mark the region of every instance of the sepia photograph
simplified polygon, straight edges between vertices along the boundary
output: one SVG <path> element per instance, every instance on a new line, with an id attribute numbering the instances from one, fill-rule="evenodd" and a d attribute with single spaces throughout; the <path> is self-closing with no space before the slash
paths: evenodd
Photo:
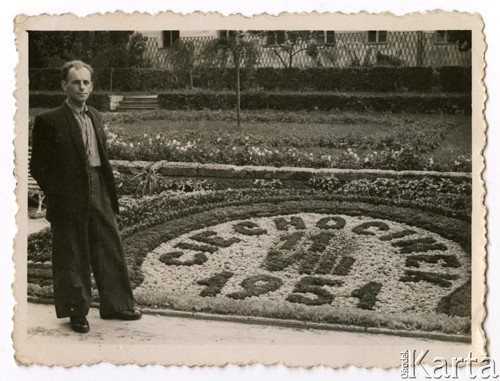
<path id="1" fill-rule="evenodd" d="M 484 316 L 484 210 L 482 206 L 483 90 L 481 86 L 483 41 L 480 19 L 472 15 L 442 12 L 435 15 L 415 15 L 391 24 L 386 16 L 350 15 L 352 24 L 332 23 L 328 17 L 280 17 L 281 23 L 216 19 L 195 30 L 180 15 L 170 23 L 130 14 L 128 29 L 112 14 L 104 17 L 117 23 L 107 31 L 68 15 L 55 29 L 52 16 L 20 20 L 18 47 L 28 53 L 20 65 L 16 152 L 20 181 L 17 192 L 24 234 L 18 234 L 16 288 L 17 301 L 15 343 L 19 362 L 66 366 L 103 361 L 143 364 L 285 363 L 290 366 L 400 366 L 419 349 L 434 347 L 433 356 L 485 355 L 481 323 Z M 193 348 L 212 348 L 198 354 Z"/>

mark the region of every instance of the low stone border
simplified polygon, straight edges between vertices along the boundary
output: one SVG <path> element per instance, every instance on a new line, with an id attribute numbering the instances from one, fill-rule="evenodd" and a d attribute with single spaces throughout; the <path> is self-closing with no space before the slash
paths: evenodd
<path id="1" fill-rule="evenodd" d="M 166 309 L 140 308 L 144 314 L 178 318 L 187 318 L 200 320 L 217 321 L 282 327 L 287 328 L 295 328 L 323 330 L 371 334 L 380 334 L 403 337 L 420 338 L 442 341 L 467 343 L 471 343 L 471 336 L 467 335 L 458 335 L 428 332 L 418 331 L 405 331 L 382 328 L 366 327 L 347 325 L 309 322 L 296 320 L 246 316 L 236 315 L 227 315 L 182 311 Z M 53 305 L 53 300 L 46 298 L 28 297 L 28 302 L 42 304 L 48 304 Z M 98 308 L 98 303 L 93 302 L 90 307 Z"/>
<path id="2" fill-rule="evenodd" d="M 133 174 L 135 170 L 145 169 L 154 164 L 155 169 L 164 176 L 177 177 L 221 178 L 242 179 L 270 179 L 306 181 L 315 175 L 322 175 L 326 176 L 333 175 L 342 180 L 388 178 L 406 178 L 425 177 L 448 178 L 452 180 L 468 180 L 472 178 L 471 173 L 463 172 L 410 171 L 403 171 L 368 169 L 311 168 L 289 167 L 243 166 L 220 164 L 205 164 L 182 162 L 175 162 L 161 161 L 157 162 L 137 161 L 111 160 L 111 165 L 120 172 L 126 174 Z"/>

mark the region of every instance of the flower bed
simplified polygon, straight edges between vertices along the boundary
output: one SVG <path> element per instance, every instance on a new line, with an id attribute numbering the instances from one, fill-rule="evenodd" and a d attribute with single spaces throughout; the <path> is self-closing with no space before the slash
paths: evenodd
<path id="1" fill-rule="evenodd" d="M 312 190 L 263 189 L 207 192 L 197 192 L 180 195 L 166 193 L 137 200 L 130 198 L 122 200 L 123 212 L 120 222 L 137 302 L 142 305 L 166 307 L 183 310 L 296 319 L 398 329 L 419 330 L 467 334 L 470 322 L 470 220 L 465 215 L 446 213 L 446 207 L 427 211 L 415 209 L 419 200 L 408 199 L 405 204 L 392 198 L 374 200 L 370 203 L 356 201 L 355 197 Z M 50 297 L 50 259 L 31 250 L 43 247 L 44 232 L 30 238 L 28 282 L 30 295 Z"/>
<path id="2" fill-rule="evenodd" d="M 316 168 L 366 168 L 407 170 L 471 171 L 469 139 L 470 121 L 465 116 L 429 116 L 408 114 L 398 118 L 382 113 L 360 116 L 352 113 L 298 112 L 278 112 L 272 116 L 268 111 L 243 113 L 244 128 L 236 129 L 233 115 L 225 111 L 196 111 L 191 115 L 176 110 L 169 115 L 161 111 L 155 111 L 142 116 L 132 123 L 137 114 L 109 116 L 108 141 L 110 158 L 121 160 L 168 161 L 243 165 L 286 166 Z"/>
<path id="3" fill-rule="evenodd" d="M 470 257 L 458 244 L 425 230 L 417 228 L 404 240 L 384 240 L 385 232 L 408 230 L 409 226 L 387 220 L 374 220 L 370 217 L 311 213 L 302 213 L 295 215 L 280 215 L 273 217 L 258 217 L 228 222 L 183 234 L 160 245 L 147 254 L 142 265 L 144 280 L 136 290 L 138 300 L 149 300 L 154 295 L 164 295 L 164 300 L 156 299 L 155 303 L 162 304 L 170 300 L 167 295 L 192 298 L 210 296 L 224 299 L 257 300 L 280 303 L 287 302 L 308 305 L 327 305 L 334 309 L 353 310 L 357 308 L 376 311 L 383 314 L 422 313 L 435 313 L 442 298 L 448 296 L 453 281 L 459 286 L 465 283 L 470 270 Z M 405 255 L 410 244 L 415 255 Z M 426 237 L 425 245 L 417 241 Z M 244 231 L 237 228 L 246 225 Z"/>
<path id="4" fill-rule="evenodd" d="M 407 170 L 471 171 L 470 116 L 452 115 L 395 114 L 373 112 L 277 111 L 271 110 L 245 111 L 241 113 L 242 128 L 236 128 L 235 112 L 226 110 L 156 110 L 152 111 L 104 114 L 104 120 L 107 125 L 108 145 L 110 158 L 117 160 L 133 160 L 211 163 L 241 165 L 286 166 L 315 168 L 382 169 Z M 35 115 L 44 109 L 31 109 L 30 114 L 30 138 Z"/>

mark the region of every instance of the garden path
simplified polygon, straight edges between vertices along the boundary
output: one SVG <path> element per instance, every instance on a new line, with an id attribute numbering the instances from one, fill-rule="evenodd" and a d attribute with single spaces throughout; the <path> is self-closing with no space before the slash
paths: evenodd
<path id="1" fill-rule="evenodd" d="M 39 218 L 35 219 L 29 218 L 28 221 L 28 234 L 36 233 L 37 232 L 44 229 L 45 228 L 50 226 L 50 223 L 44 218 Z"/>
<path id="2" fill-rule="evenodd" d="M 370 345 L 382 347 L 381 353 L 394 352 L 394 366 L 398 366 L 400 349 L 428 349 L 438 351 L 439 355 L 446 357 L 451 347 L 455 353 L 467 353 L 469 345 L 461 343 L 449 343 L 420 339 L 383 335 L 268 326 L 252 325 L 230 322 L 201 320 L 153 315 L 144 315 L 140 321 L 128 322 L 100 320 L 97 309 L 92 308 L 88 316 L 91 328 L 89 334 L 75 334 L 70 330 L 68 319 L 56 319 L 54 307 L 50 305 L 28 303 L 27 310 L 28 340 L 34 348 L 45 348 L 52 353 L 52 359 L 57 358 L 57 352 L 63 353 L 74 344 L 83 350 L 88 349 L 91 354 L 107 345 L 126 346 L 131 352 L 136 345 L 153 348 L 157 345 L 172 346 L 168 356 L 156 359 L 156 361 L 179 361 L 187 358 L 192 359 L 200 355 L 192 353 L 192 348 L 197 348 L 207 356 L 230 347 L 238 348 L 224 360 L 230 362 L 242 357 L 242 353 L 254 350 L 250 356 L 260 362 L 264 353 L 268 356 L 279 358 L 284 351 L 290 354 L 290 363 L 307 363 L 310 357 L 319 362 L 342 358 L 344 350 L 339 352 L 339 348 L 362 344 L 365 348 Z M 319 352 L 310 350 L 311 346 L 323 349 Z M 261 351 L 255 351 L 255 347 L 268 349 Z M 205 352 L 203 348 L 211 350 Z M 186 351 L 191 347 L 191 352 Z"/>

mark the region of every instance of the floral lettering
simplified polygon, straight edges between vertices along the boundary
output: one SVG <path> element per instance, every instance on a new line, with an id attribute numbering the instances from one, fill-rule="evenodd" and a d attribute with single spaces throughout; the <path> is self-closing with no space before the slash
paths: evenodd
<path id="1" fill-rule="evenodd" d="M 400 281 L 405 282 L 418 282 L 423 281 L 437 285 L 443 287 L 450 287 L 452 283 L 449 281 L 452 280 L 458 279 L 458 275 L 451 274 L 447 274 L 435 273 L 419 271 L 409 270 L 405 270 L 405 275 L 400 278 Z"/>
<path id="2" fill-rule="evenodd" d="M 258 296 L 279 289 L 283 283 L 281 279 L 267 275 L 257 275 L 244 279 L 241 283 L 242 288 L 245 290 L 229 294 L 227 296 L 234 299 L 242 299 L 253 296 Z"/>
<path id="3" fill-rule="evenodd" d="M 285 299 L 288 301 L 294 303 L 299 303 L 309 305 L 318 305 L 329 304 L 334 300 L 334 296 L 329 292 L 321 287 L 326 286 L 340 286 L 344 283 L 339 280 L 333 280 L 317 277 L 305 276 L 296 285 L 292 293 Z M 316 296 L 315 299 L 302 294 L 312 294 Z"/>
<path id="4" fill-rule="evenodd" d="M 217 233 L 213 231 L 208 230 L 197 234 L 190 237 L 190 239 L 200 242 L 220 247 L 229 247 L 235 243 L 241 242 L 239 238 L 233 237 L 226 240 L 222 238 L 217 236 Z"/>
<path id="5" fill-rule="evenodd" d="M 382 231 L 387 231 L 389 230 L 389 226 L 383 222 L 379 221 L 368 221 L 370 222 L 365 222 L 353 228 L 352 231 L 357 234 L 362 235 L 369 235 L 373 236 L 377 234 L 376 233 L 372 231 L 368 230 L 371 228 L 377 228 L 377 230 Z"/>
<path id="6" fill-rule="evenodd" d="M 166 265 L 185 266 L 201 265 L 208 260 L 207 256 L 203 253 L 197 253 L 190 259 L 184 261 L 177 259 L 185 254 L 181 251 L 173 251 L 160 256 L 159 260 Z"/>
<path id="7" fill-rule="evenodd" d="M 223 271 L 211 277 L 203 279 L 198 281 L 197 284 L 207 286 L 201 291 L 200 296 L 205 297 L 213 297 L 219 294 L 227 282 L 234 274 L 231 272 Z"/>
<path id="8" fill-rule="evenodd" d="M 325 230 L 330 229 L 342 229 L 345 227 L 346 223 L 345 219 L 335 216 L 331 216 L 333 217 L 328 217 L 322 218 L 317 222 L 316 226 L 321 229 Z M 330 222 L 334 222 L 333 226 L 332 224 L 331 226 Z"/>
<path id="9" fill-rule="evenodd" d="M 267 230 L 265 229 L 261 229 L 257 223 L 250 221 L 243 221 L 238 223 L 234 226 L 235 233 L 236 232 L 245 235 L 251 236 L 267 234 Z"/>
<path id="10" fill-rule="evenodd" d="M 377 282 L 372 281 L 357 289 L 353 290 L 351 295 L 359 299 L 357 307 L 366 310 L 373 310 L 377 300 L 377 296 L 382 288 L 382 284 Z"/>
<path id="11" fill-rule="evenodd" d="M 282 217 L 276 218 L 275 217 L 274 221 L 278 230 L 288 230 L 289 226 L 292 226 L 299 230 L 307 229 L 306 228 L 305 224 L 301 217 L 293 216 L 288 220 Z"/>

